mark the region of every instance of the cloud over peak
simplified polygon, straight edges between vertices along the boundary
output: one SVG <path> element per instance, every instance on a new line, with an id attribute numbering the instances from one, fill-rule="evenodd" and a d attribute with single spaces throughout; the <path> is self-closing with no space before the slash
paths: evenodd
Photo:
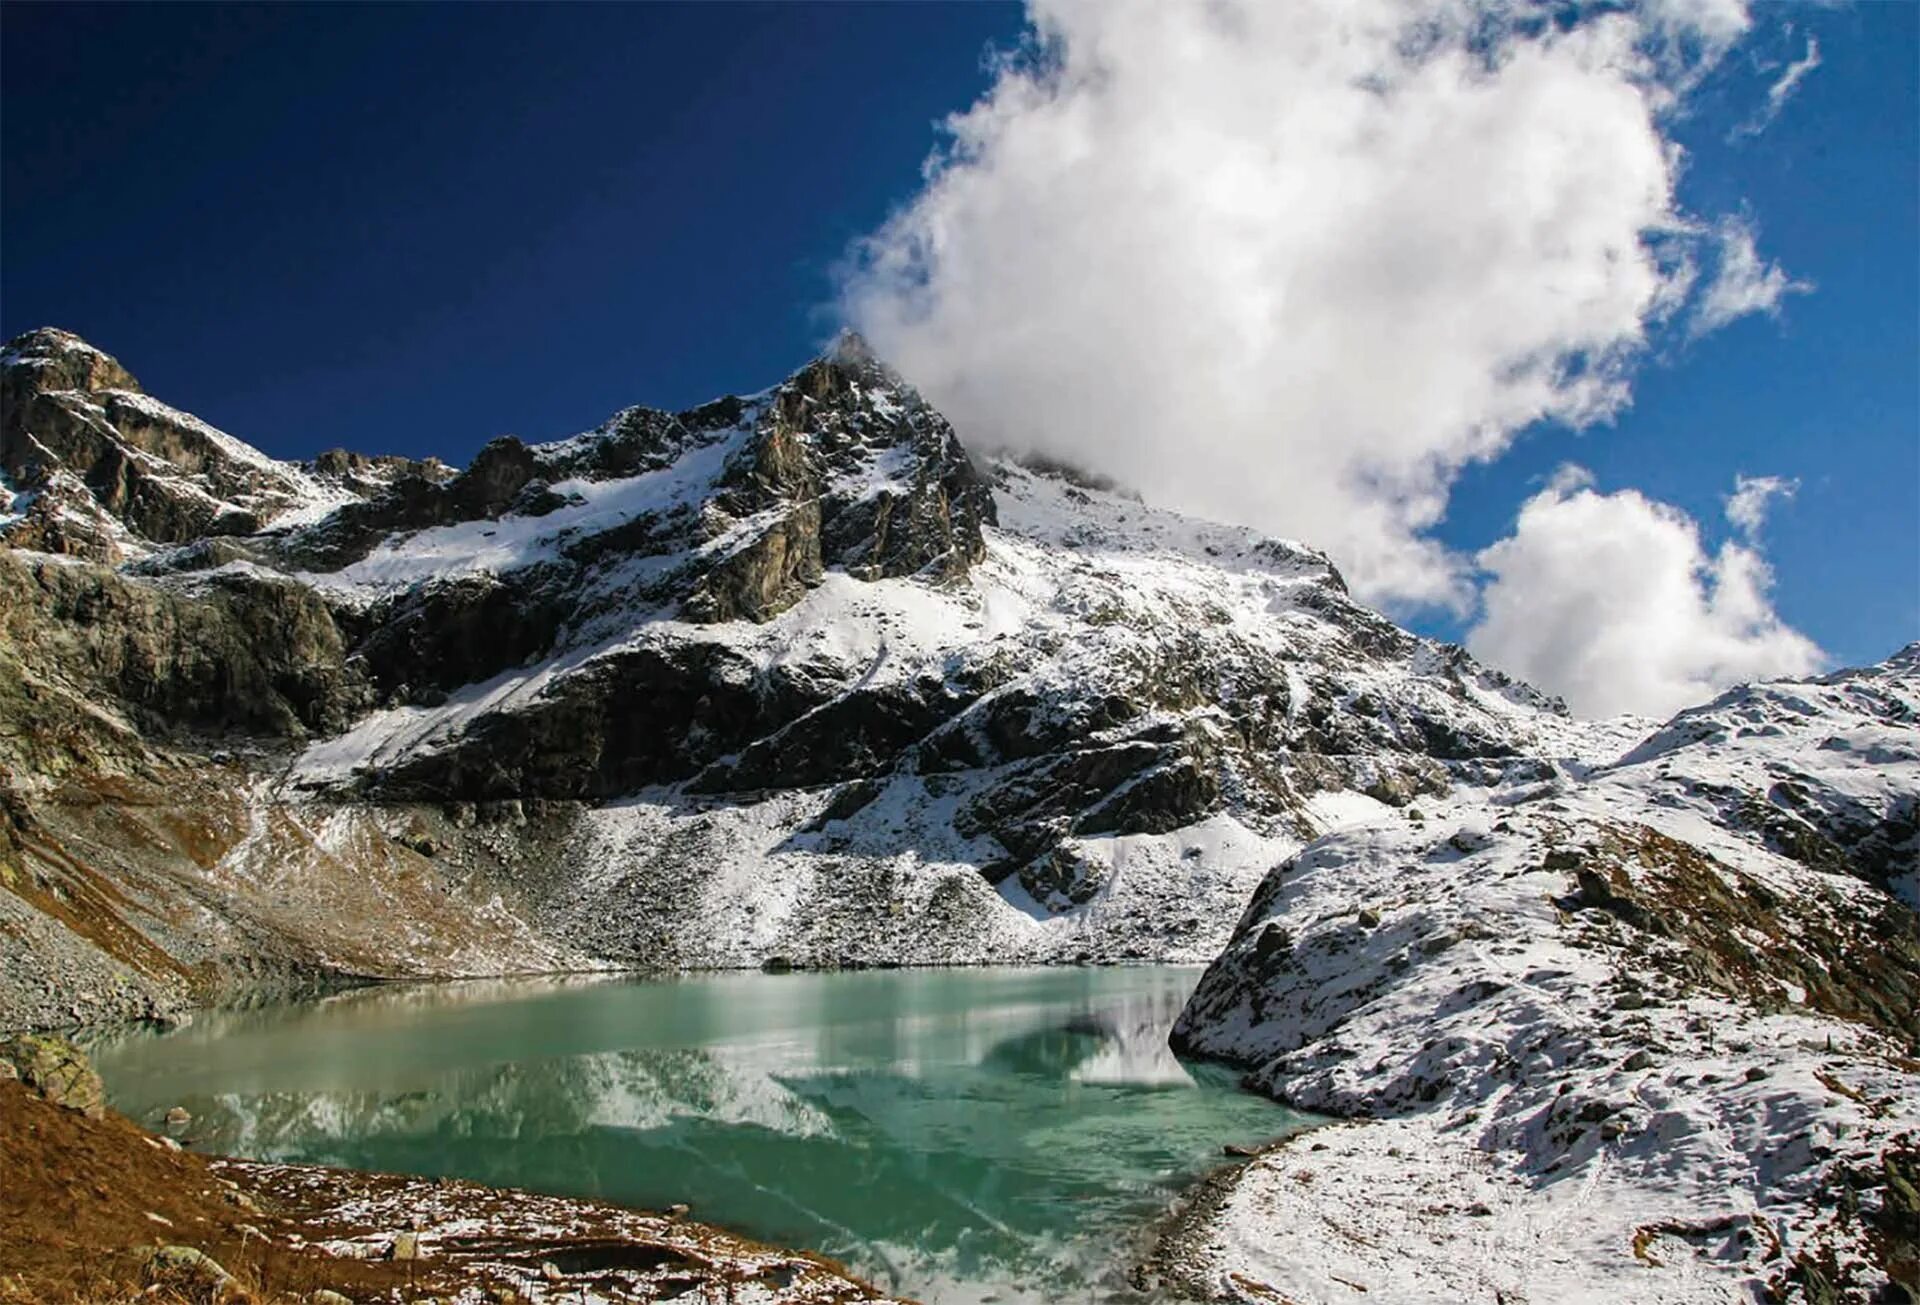
<path id="1" fill-rule="evenodd" d="M 1629 401 L 1632 369 L 1653 330 L 1689 317 L 1698 248 L 1718 229 L 1682 211 L 1674 193 L 1682 153 L 1665 132 L 1667 114 L 1750 24 L 1739 0 L 1663 0 L 1634 13 L 1589 9 L 1570 18 L 1519 5 L 1442 0 L 1305 0 L 1297 4 L 1031 0 L 1029 45 L 999 62 L 988 94 L 954 118 L 919 192 L 855 252 L 842 287 L 842 313 L 946 411 L 971 443 L 1035 451 L 1107 472 L 1163 503 L 1307 540 L 1331 551 L 1363 597 L 1393 606 L 1474 609 L 1474 567 L 1432 537 L 1463 467 L 1500 456 L 1523 429 L 1544 419 L 1579 426 L 1606 419 Z M 1762 259 L 1747 240 L 1722 235 L 1711 313 L 1717 320 L 1770 308 L 1792 283 Z"/>

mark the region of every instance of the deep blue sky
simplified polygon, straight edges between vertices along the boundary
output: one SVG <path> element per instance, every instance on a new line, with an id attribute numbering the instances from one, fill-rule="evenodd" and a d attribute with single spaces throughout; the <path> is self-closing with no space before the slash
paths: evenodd
<path id="1" fill-rule="evenodd" d="M 60 324 L 118 355 L 152 392 L 286 458 L 334 445 L 463 459 L 502 431 L 543 439 L 577 431 L 633 401 L 673 406 L 777 380 L 829 335 L 833 262 L 914 190 L 938 120 L 986 87 L 983 51 L 1020 33 L 1021 11 L 1001 5 L 113 6 L 7 4 L 0 18 L 0 334 Z M 1767 532 L 1782 614 L 1843 661 L 1873 660 L 1920 633 L 1920 6 L 1874 2 L 1847 10 L 1763 8 L 1759 36 L 1725 65 L 1678 134 L 1691 153 L 1681 198 L 1699 213 L 1744 208 L 1760 225 L 1762 252 L 1818 288 L 1792 298 L 1779 321 L 1750 317 L 1691 346 L 1669 345 L 1641 374 L 1632 411 L 1604 430 L 1532 432 L 1511 456 L 1465 477 L 1441 536 L 1474 549 L 1508 532 L 1519 501 L 1563 460 L 1582 461 L 1608 490 L 1630 485 L 1689 510 L 1717 540 L 1721 500 L 1738 472 L 1799 477 L 1799 498 L 1777 510 Z M 1764 136 L 1726 141 L 1771 74 L 1755 58 L 1796 56 L 1816 32 L 1824 61 Z"/>
<path id="2" fill-rule="evenodd" d="M 150 391 L 284 457 L 301 457 L 333 444 L 462 460 L 487 437 L 508 431 L 539 439 L 574 432 L 635 401 L 676 406 L 777 381 L 827 337 L 832 262 L 914 187 L 938 117 L 967 104 L 984 84 L 984 48 L 1020 32 L 1018 8 L 974 5 L 580 5 L 6 6 L 0 70 L 1 331 L 61 324 L 120 357 Z"/>

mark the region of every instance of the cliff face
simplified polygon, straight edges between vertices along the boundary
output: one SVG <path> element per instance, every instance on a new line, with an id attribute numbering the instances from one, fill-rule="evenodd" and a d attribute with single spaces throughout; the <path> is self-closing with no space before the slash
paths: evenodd
<path id="1" fill-rule="evenodd" d="M 17 501 L 7 536 L 14 546 L 108 562 L 122 561 L 158 547 L 217 535 L 244 535 L 272 523 L 314 518 L 353 496 L 351 488 L 302 468 L 275 462 L 249 446 L 149 396 L 118 362 L 70 333 L 45 328 L 16 338 L 0 350 L 0 469 Z"/>

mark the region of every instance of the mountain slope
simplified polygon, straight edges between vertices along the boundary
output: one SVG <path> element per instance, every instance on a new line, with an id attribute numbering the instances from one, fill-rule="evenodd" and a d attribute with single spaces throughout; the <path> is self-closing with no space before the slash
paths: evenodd
<path id="1" fill-rule="evenodd" d="M 1252 1085 L 1305 1108 L 1376 1121 L 1332 1134 L 1320 1155 L 1289 1147 L 1242 1170 L 1189 1232 L 1201 1249 L 1182 1268 L 1210 1290 L 1234 1272 L 1299 1300 L 1347 1300 L 1345 1281 L 1366 1284 L 1370 1301 L 1472 1298 L 1595 1300 L 1897 1299 L 1920 1282 L 1920 925 L 1915 919 L 1913 805 L 1920 788 L 1920 644 L 1879 666 L 1813 681 L 1744 687 L 1676 718 L 1613 764 L 1552 784 L 1458 792 L 1416 821 L 1373 822 L 1319 839 L 1270 874 L 1175 1027 L 1176 1045 L 1249 1065 Z M 1314 1239 L 1302 1202 L 1321 1220 L 1350 1220 L 1361 1241 Z"/>

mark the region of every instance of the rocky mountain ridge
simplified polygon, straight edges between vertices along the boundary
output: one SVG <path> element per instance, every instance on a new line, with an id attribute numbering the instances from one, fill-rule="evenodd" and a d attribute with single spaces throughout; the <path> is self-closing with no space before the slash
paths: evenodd
<path id="1" fill-rule="evenodd" d="M 1209 969 L 1173 1033 L 1177 1048 L 1246 1064 L 1251 1085 L 1299 1106 L 1368 1122 L 1333 1133 L 1315 1154 L 1285 1147 L 1224 1181 L 1187 1235 L 1204 1248 L 1181 1266 L 1204 1290 L 1237 1273 L 1301 1300 L 1345 1299 L 1344 1281 L 1367 1285 L 1369 1299 L 1900 1301 L 1920 1284 L 1920 838 L 1920 643 L 1880 665 L 1812 680 L 1741 687 L 1679 716 L 1609 764 L 1542 784 L 1459 790 L 1425 808 L 1425 819 L 1360 823 L 1312 842 L 1265 878 L 1223 955 Z M 1356 1233 L 1330 1242 L 1307 1235 L 1306 1208 Z"/>
<path id="2" fill-rule="evenodd" d="M 12 545 L 106 562 L 124 561 L 164 547 L 218 535 L 246 535 L 268 527 L 315 521 L 344 504 L 375 493 L 402 476 L 433 480 L 448 473 L 438 463 L 359 457 L 335 449 L 304 466 L 276 462 L 250 446 L 148 395 L 117 361 L 70 333 L 49 328 L 27 333 L 0 347 L 0 465 L 10 501 L 1 512 Z"/>
<path id="3" fill-rule="evenodd" d="M 834 964 L 1007 959 L 1211 957 L 1265 864 L 1326 824 L 1343 800 L 1400 805 L 1466 776 L 1534 766 L 1573 730 L 1557 704 L 1393 626 L 1349 599 L 1335 569 L 1315 550 L 1158 511 L 1060 470 L 973 461 L 939 413 L 853 339 L 769 390 L 676 413 L 632 407 L 582 435 L 543 445 L 496 439 L 463 470 L 332 455 L 302 467 L 277 462 L 180 413 L 167 436 L 113 425 L 116 397 L 141 393 L 126 369 L 70 335 L 38 331 L 7 345 L 5 588 L 8 795 L 25 892 L 92 902 L 105 918 L 50 933 L 40 907 L 17 926 L 78 966 L 105 945 L 113 978 L 48 982 L 44 1004 L 67 1012 L 71 986 L 115 988 L 114 1009 L 183 1000 L 177 976 L 133 963 L 149 951 L 217 976 L 267 966 L 387 974 L 596 965 Z M 368 948 L 339 910 L 364 892 L 406 902 L 413 925 Z M 190 518 L 143 507 L 160 494 L 236 505 Z M 138 495 L 96 470 L 115 458 L 141 469 Z"/>

